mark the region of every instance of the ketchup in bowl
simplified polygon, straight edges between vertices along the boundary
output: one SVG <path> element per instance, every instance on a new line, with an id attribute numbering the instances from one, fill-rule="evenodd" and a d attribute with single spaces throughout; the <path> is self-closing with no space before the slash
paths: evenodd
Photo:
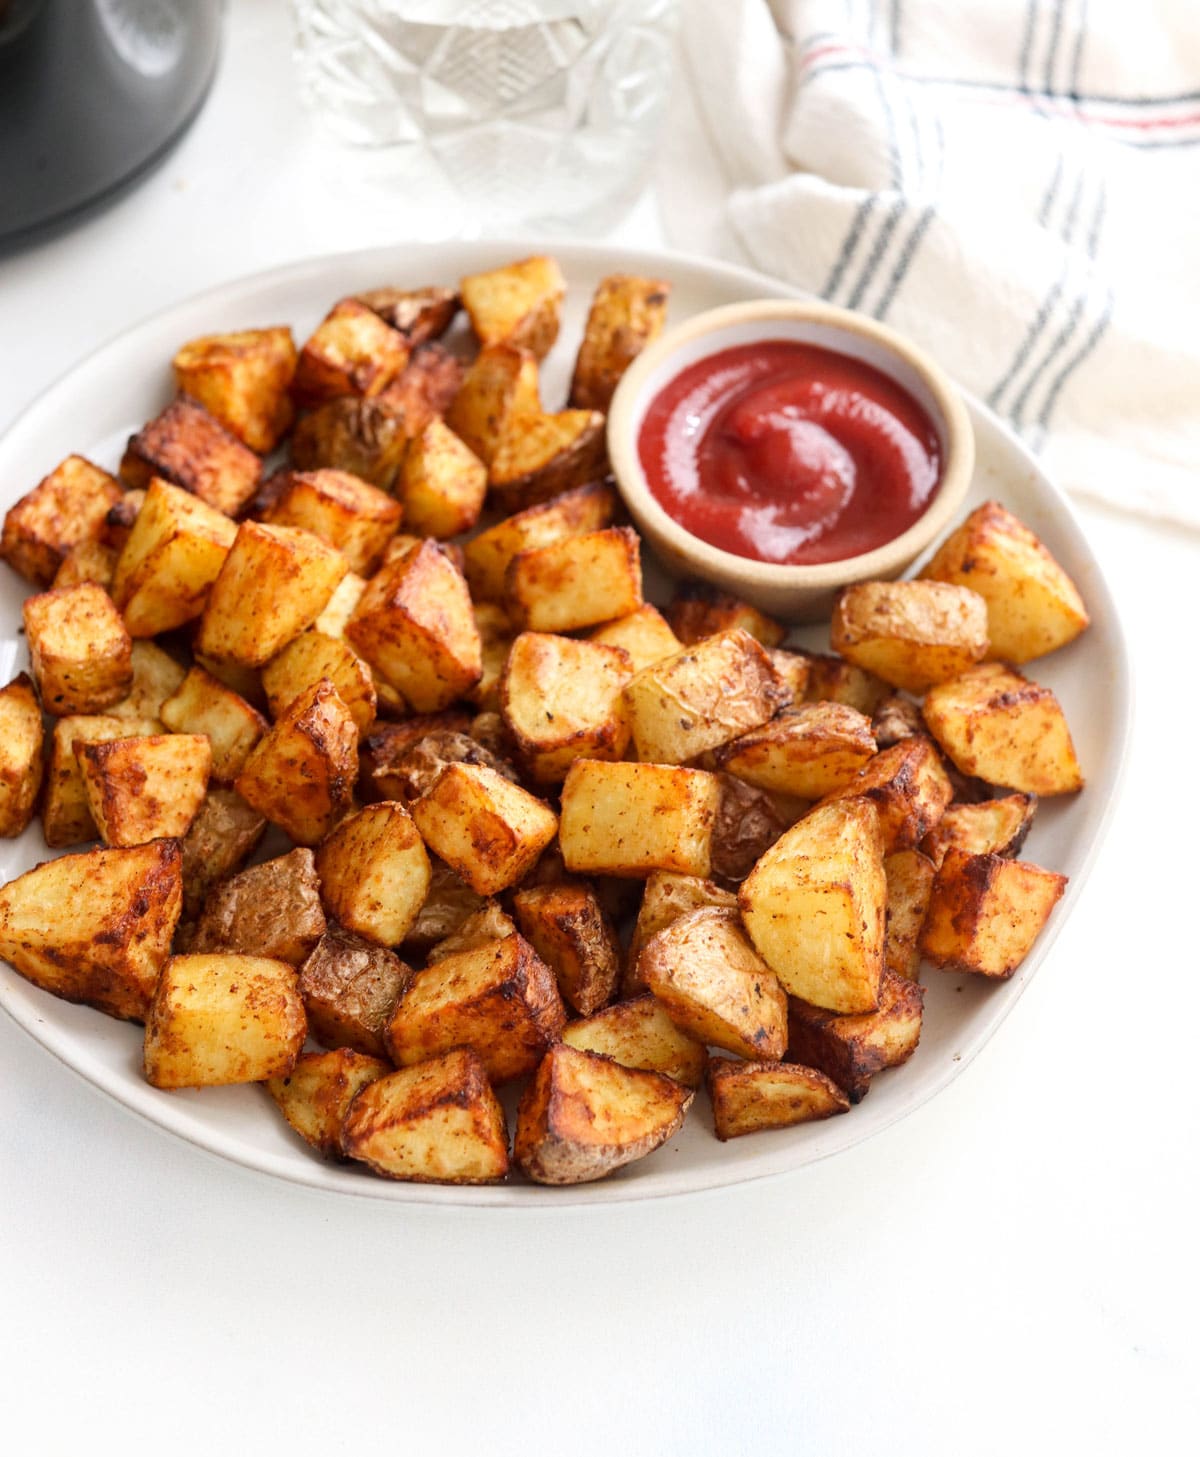
<path id="1" fill-rule="evenodd" d="M 698 538 L 735 555 L 778 564 L 815 564 L 843 560 L 872 550 L 902 535 L 926 510 L 942 478 L 939 439 L 929 414 L 906 390 L 870 364 L 825 348 L 784 340 L 766 340 L 722 350 L 692 364 L 666 384 L 648 406 L 636 442 L 650 492 L 678 524 Z"/>

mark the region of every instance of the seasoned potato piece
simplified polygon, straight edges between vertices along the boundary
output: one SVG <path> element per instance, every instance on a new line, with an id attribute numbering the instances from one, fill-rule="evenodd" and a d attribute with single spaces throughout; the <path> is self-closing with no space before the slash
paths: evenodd
<path id="1" fill-rule="evenodd" d="M 327 929 L 312 852 L 300 847 L 289 853 L 250 867 L 213 888 L 207 899 L 190 947 L 196 952 L 258 953 L 297 966 L 305 960 Z"/>
<path id="2" fill-rule="evenodd" d="M 787 999 L 782 985 L 745 936 L 736 910 L 706 907 L 685 913 L 645 943 L 638 956 L 638 974 L 678 1026 L 703 1043 L 724 1048 L 742 1057 L 778 1061 L 786 1048 Z"/>
<path id="3" fill-rule="evenodd" d="M 831 627 L 831 644 L 837 652 L 895 687 L 918 693 L 954 677 L 982 659 L 988 651 L 986 602 L 969 588 L 921 580 L 861 583 L 843 589 L 836 599 Z"/>
<path id="4" fill-rule="evenodd" d="M 492 270 L 464 277 L 460 284 L 461 299 L 473 330 L 483 345 L 507 344 L 528 348 L 539 360 L 548 353 L 558 335 L 562 303 L 567 287 L 557 262 L 549 256 L 535 256 Z"/>
<path id="5" fill-rule="evenodd" d="M 327 913 L 345 927 L 378 944 L 393 947 L 401 942 L 415 921 L 430 887 L 430 866 L 424 845 L 407 809 L 401 803 L 381 801 L 342 821 L 317 850 L 316 865 Z"/>
<path id="6" fill-rule="evenodd" d="M 301 1054 L 291 1072 L 267 1080 L 266 1088 L 293 1129 L 312 1146 L 325 1156 L 341 1156 L 342 1126 L 351 1102 L 364 1087 L 392 1072 L 391 1064 L 377 1057 L 366 1056 L 349 1048 L 340 1048 L 333 1051 Z"/>
<path id="7" fill-rule="evenodd" d="M 337 925 L 329 924 L 301 967 L 298 985 L 306 1010 L 310 1034 L 327 1048 L 349 1048 L 379 1059 L 387 1056 L 385 1032 L 400 996 L 413 974 L 412 969 L 391 951 Z"/>
<path id="8" fill-rule="evenodd" d="M 287 472 L 281 489 L 261 519 L 268 524 L 303 528 L 340 550 L 353 572 L 366 576 L 374 571 L 401 522 L 403 512 L 400 502 L 375 486 L 347 472 L 333 469 L 320 469 L 311 472 Z"/>
<path id="9" fill-rule="evenodd" d="M 791 818 L 784 815 L 771 794 L 723 772 L 717 776 L 720 786 L 720 801 L 712 840 L 711 875 L 722 880 L 737 883 L 744 879 L 761 856 L 799 816 Z"/>
<path id="10" fill-rule="evenodd" d="M 579 536 L 603 529 L 612 523 L 616 508 L 616 498 L 611 487 L 604 483 L 593 483 L 576 489 L 511 516 L 482 532 L 470 541 L 464 549 L 465 571 L 472 595 L 477 600 L 498 601 L 504 597 L 508 565 L 518 553 L 546 546 L 572 536 Z"/>
<path id="11" fill-rule="evenodd" d="M 431 952 L 433 948 L 461 930 L 467 921 L 487 905 L 485 899 L 472 890 L 449 866 L 435 858 L 431 860 L 431 881 L 429 894 L 404 944 L 405 953 L 416 956 Z"/>
<path id="12" fill-rule="evenodd" d="M 648 1154 L 670 1140 L 680 1130 L 695 1093 L 659 1073 L 624 1066 L 608 1058 L 560 1043 L 549 1050 L 519 1102 L 513 1152 L 514 1163 L 534 1182 L 560 1186 L 595 1181 Z"/>
<path id="13" fill-rule="evenodd" d="M 975 590 L 986 601 L 990 657 L 1019 664 L 1050 652 L 1075 639 L 1089 624 L 1089 615 L 1076 586 L 1034 532 L 994 499 L 977 508 L 942 544 L 920 576 Z"/>
<path id="14" fill-rule="evenodd" d="M 162 720 L 162 709 L 166 701 L 176 693 L 186 677 L 187 669 L 173 656 L 148 640 L 133 641 L 131 653 L 132 681 L 129 694 L 107 710 L 113 716 L 142 720 Z"/>
<path id="15" fill-rule="evenodd" d="M 647 878 L 629 948 L 622 991 L 626 998 L 647 988 L 638 971 L 638 957 L 643 946 L 655 935 L 686 913 L 704 907 L 737 908 L 737 897 L 713 882 L 698 876 L 665 871 L 655 871 Z"/>
<path id="16" fill-rule="evenodd" d="M 946 852 L 951 846 L 971 854 L 993 854 L 1013 858 L 1018 855 L 1036 815 L 1038 801 L 1036 795 L 1014 794 L 994 799 L 965 804 L 951 804 L 935 827 L 922 840 L 920 848 L 932 861 L 939 868 Z"/>
<path id="17" fill-rule="evenodd" d="M 937 873 L 919 942 L 921 954 L 940 968 L 998 978 L 1009 978 L 1024 960 L 1066 887 L 1068 877 L 1033 864 L 993 855 L 974 855 L 949 847 Z"/>
<path id="18" fill-rule="evenodd" d="M 793 1126 L 849 1111 L 850 1101 L 831 1079 L 818 1070 L 789 1063 L 740 1061 L 715 1057 L 708 1060 L 706 1081 L 712 1104 L 716 1137 L 722 1141 L 756 1132 Z"/>
<path id="19" fill-rule="evenodd" d="M 350 808 L 357 767 L 357 730 L 353 718 L 328 678 L 320 680 L 297 698 L 251 752 L 234 785 L 245 800 L 283 830 L 300 845 L 318 845 Z"/>
<path id="20" fill-rule="evenodd" d="M 472 609 L 480 639 L 482 672 L 480 679 L 468 694 L 469 700 L 482 710 L 499 712 L 500 703 L 500 682 L 515 635 L 507 613 L 499 604 L 486 601 L 472 602 Z"/>
<path id="21" fill-rule="evenodd" d="M 922 1026 L 923 990 L 916 981 L 885 972 L 881 983 L 878 1009 L 864 1014 L 840 1015 L 796 999 L 790 1001 L 788 1023 L 788 1059 L 823 1071 L 846 1093 L 851 1103 L 861 1102 L 875 1073 L 905 1063 L 918 1046 Z"/>
<path id="22" fill-rule="evenodd" d="M 201 668 L 192 666 L 176 692 L 161 705 L 162 722 L 175 734 L 202 734 L 207 736 L 212 750 L 212 777 L 217 783 L 231 784 L 243 769 L 250 753 L 269 728 L 267 721 L 256 709 Z"/>
<path id="23" fill-rule="evenodd" d="M 484 464 L 490 467 L 500 441 L 513 420 L 541 413 L 537 359 L 529 350 L 505 343 L 484 346 L 466 372 L 460 388 L 445 413 L 445 423 Z"/>
<path id="24" fill-rule="evenodd" d="M 918 849 L 905 849 L 886 856 L 883 864 L 887 886 L 887 909 L 885 927 L 885 966 L 888 972 L 915 980 L 919 970 L 918 938 L 925 918 L 936 870 L 933 861 Z"/>
<path id="25" fill-rule="evenodd" d="M 190 920 L 196 918 L 214 886 L 239 870 L 256 848 L 266 828 L 266 821 L 231 789 L 211 788 L 182 842 L 184 914 Z"/>
<path id="26" fill-rule="evenodd" d="M 302 347 L 292 382 L 292 398 L 301 408 L 312 408 L 337 397 L 349 395 L 367 397 L 378 395 L 403 369 L 411 353 L 407 340 L 371 309 L 351 298 L 338 302 Z"/>
<path id="27" fill-rule="evenodd" d="M 573 376 L 570 399 L 572 406 L 607 411 L 616 387 L 625 371 L 642 350 L 659 336 L 665 323 L 670 284 L 662 280 L 628 275 L 612 275 L 601 280 L 593 297 Z"/>
<path id="28" fill-rule="evenodd" d="M 623 1066 L 661 1073 L 688 1087 L 698 1086 L 704 1074 L 706 1055 L 704 1046 L 675 1025 L 662 1004 L 652 995 L 647 994 L 605 1008 L 585 1018 L 568 1023 L 562 1034 L 562 1041 L 572 1047 L 611 1058 Z"/>
<path id="29" fill-rule="evenodd" d="M 93 582 L 110 592 L 115 571 L 118 554 L 115 549 L 98 540 L 86 539 L 76 543 L 68 549 L 61 561 L 51 583 L 55 589 L 75 586 L 83 582 Z"/>
<path id="30" fill-rule="evenodd" d="M 520 551 L 508 564 L 505 582 L 505 600 L 516 624 L 527 629 L 545 632 L 567 632 L 625 616 L 642 604 L 642 580 L 639 539 L 633 530 L 626 527 L 617 527 L 566 538 L 542 547 Z"/>
<path id="31" fill-rule="evenodd" d="M 112 715 L 72 715 L 60 719 L 54 726 L 42 808 L 42 828 L 47 845 L 53 848 L 62 848 L 98 837 L 98 832 L 88 806 L 82 771 L 75 754 L 76 745 L 83 742 L 109 740 L 161 732 L 162 725 L 156 720 L 129 719 Z"/>
<path id="32" fill-rule="evenodd" d="M 474 949 L 488 942 L 500 940 L 517 933 L 517 926 L 496 900 L 489 899 L 463 921 L 457 929 L 428 950 L 426 964 L 431 965 L 450 956 Z"/>
<path id="33" fill-rule="evenodd" d="M 621 647 L 629 654 L 634 672 L 639 672 L 680 652 L 683 646 L 657 608 L 649 604 L 644 604 L 630 614 L 592 630 L 587 640 L 609 646 Z"/>
<path id="34" fill-rule="evenodd" d="M 872 1011 L 877 1007 L 883 968 L 886 892 L 882 842 L 876 809 L 868 800 L 853 798 L 818 807 L 790 829 L 765 853 L 738 892 L 744 924 L 757 950 L 779 978 L 788 993 L 840 1013 Z"/>
<path id="35" fill-rule="evenodd" d="M 469 715 L 459 710 L 446 710 L 435 714 L 422 715 L 397 723 L 377 723 L 373 731 L 363 739 L 360 745 L 360 770 L 358 791 L 363 800 L 404 799 L 412 797 L 405 788 L 405 781 L 397 776 L 398 769 L 410 748 L 426 737 L 443 733 L 465 736 L 471 722 Z M 448 759 L 438 758 L 439 769 Z"/>
<path id="36" fill-rule="evenodd" d="M 416 429 L 400 404 L 386 397 L 365 398 L 345 396 L 331 400 L 301 417 L 296 426 L 290 444 L 291 463 L 297 470 L 309 472 L 321 469 L 334 469 L 349 473 L 387 492 L 394 489 L 405 454 Z"/>
<path id="37" fill-rule="evenodd" d="M 360 735 L 367 733 L 374 724 L 377 706 L 377 690 L 369 668 L 348 644 L 312 628 L 295 638 L 263 667 L 262 680 L 271 716 L 279 718 L 297 697 L 322 678 L 330 680 L 350 712 Z"/>
<path id="38" fill-rule="evenodd" d="M 398 484 L 408 528 L 420 535 L 442 538 L 452 537 L 473 527 L 479 519 L 487 491 L 488 469 L 441 419 L 435 417 L 411 443 L 405 456 Z"/>
<path id="39" fill-rule="evenodd" d="M 31 677 L 22 673 L 0 690 L 0 836 L 10 838 L 20 835 L 31 821 L 44 773 L 44 732 L 41 708 Z"/>
<path id="40" fill-rule="evenodd" d="M 836 655 L 817 655 L 807 657 L 808 673 L 804 698 L 806 702 L 836 702 L 854 708 L 869 718 L 890 691 L 889 686 L 874 674 Z"/>
<path id="41" fill-rule="evenodd" d="M 893 694 L 881 702 L 871 716 L 872 733 L 880 750 L 888 748 L 909 738 L 927 732 L 918 705 L 899 694 Z"/>
<path id="42" fill-rule="evenodd" d="M 218 954 L 171 956 L 163 967 L 146 1019 L 143 1065 L 147 1082 L 164 1089 L 249 1083 L 284 1075 L 294 1067 L 304 1044 L 306 1025 L 293 967 L 283 962 L 259 956 Z"/>
<path id="43" fill-rule="evenodd" d="M 999 664 L 989 662 L 929 691 L 923 706 L 925 720 L 936 741 L 962 773 L 978 777 L 994 785 L 1043 796 L 1078 791 L 1084 781 L 1066 720 L 1054 692 Z"/>
<path id="44" fill-rule="evenodd" d="M 341 552 L 304 529 L 243 521 L 211 588 L 200 624 L 197 647 L 200 653 L 258 669 L 317 619 L 349 567 Z"/>
<path id="45" fill-rule="evenodd" d="M 786 635 L 786 627 L 749 604 L 706 584 L 687 583 L 677 587 L 665 616 L 676 635 L 684 645 L 693 645 L 716 634 L 740 627 L 768 649 L 777 649 Z"/>
<path id="46" fill-rule="evenodd" d="M 622 691 L 632 675 L 632 665 L 625 650 L 549 634 L 525 632 L 514 640 L 501 678 L 499 694 L 502 715 L 523 762 L 534 781 L 546 784 L 561 782 L 575 759 L 616 760 L 622 758 L 630 738 L 630 717 Z"/>
<path id="47" fill-rule="evenodd" d="M 375 1172 L 389 1178 L 423 1183 L 482 1184 L 500 1181 L 508 1172 L 508 1136 L 503 1111 L 487 1079 L 482 1062 L 472 1050 L 461 1048 L 370 1082 L 352 1102 L 343 1124 L 342 1147 L 345 1155 L 368 1164 Z"/>
<path id="48" fill-rule="evenodd" d="M 294 415 L 288 392 L 296 369 L 297 352 L 289 327 L 270 327 L 202 337 L 188 342 L 177 351 L 172 362 L 176 384 L 180 392 L 198 401 L 219 422 L 249 448 L 262 455 L 270 453 L 290 428 Z"/>
<path id="49" fill-rule="evenodd" d="M 79 455 L 71 455 L 7 511 L 0 540 L 0 558 L 37 587 L 49 587 L 72 547 L 97 540 L 107 512 L 122 499 L 121 485 L 109 474 Z"/>
<path id="50" fill-rule="evenodd" d="M 557 832 L 558 820 L 546 804 L 485 765 L 449 764 L 424 796 L 412 803 L 412 815 L 425 843 L 454 869 L 470 887 L 482 896 L 492 895 L 522 879 Z"/>
<path id="51" fill-rule="evenodd" d="M 262 468 L 260 458 L 197 402 L 182 395 L 129 440 L 119 468 L 121 478 L 130 488 L 146 488 L 155 476 L 194 494 L 205 504 L 230 516 L 237 516 L 258 488 Z"/>
<path id="52" fill-rule="evenodd" d="M 409 1066 L 460 1045 L 477 1051 L 491 1080 L 497 1083 L 533 1071 L 546 1048 L 560 1036 L 566 1015 L 553 974 L 521 936 L 512 935 L 445 958 L 415 974 L 402 995 L 386 1032 L 388 1047 L 397 1066 Z"/>
<path id="53" fill-rule="evenodd" d="M 439 343 L 425 342 L 414 348 L 406 366 L 387 387 L 379 398 L 390 407 L 402 413 L 410 441 L 419 437 L 434 419 L 442 417 L 458 393 L 466 374 L 462 361 Z"/>
<path id="54" fill-rule="evenodd" d="M 373 788 L 381 791 L 380 797 L 408 802 L 418 799 L 431 789 L 447 765 L 453 763 L 486 766 L 517 785 L 520 781 L 515 769 L 467 734 L 448 729 L 423 730 L 421 737 L 404 742 L 397 735 L 395 756 L 381 763 L 374 777 Z"/>
<path id="55" fill-rule="evenodd" d="M 0 957 L 37 986 L 68 1001 L 86 1003 L 119 1019 L 144 1019 L 180 914 L 182 895 L 180 846 L 168 840 L 125 849 L 99 849 L 48 861 L 0 887 Z"/>
<path id="56" fill-rule="evenodd" d="M 356 300 L 376 312 L 393 328 L 399 332 L 414 346 L 439 337 L 445 333 L 461 305 L 460 297 L 455 291 L 442 287 L 427 287 L 411 290 L 385 286 L 356 295 Z"/>
<path id="57" fill-rule="evenodd" d="M 767 722 L 791 697 L 760 644 L 739 626 L 712 635 L 637 674 L 625 689 L 638 758 L 648 763 L 684 763 Z"/>
<path id="58" fill-rule="evenodd" d="M 118 501 L 107 510 L 100 527 L 98 539 L 102 545 L 107 545 L 118 553 L 122 550 L 147 494 L 144 488 L 132 488 L 125 491 Z"/>
<path id="59" fill-rule="evenodd" d="M 96 713 L 121 700 L 132 686 L 132 640 L 108 593 L 91 582 L 28 597 L 23 604 L 23 618 L 33 674 L 45 712 L 56 716 Z"/>
<path id="60" fill-rule="evenodd" d="M 886 854 L 915 846 L 938 823 L 951 800 L 953 791 L 937 751 L 930 740 L 923 736 L 909 738 L 878 753 L 861 768 L 851 782 L 827 796 L 826 802 L 859 794 L 875 803 Z"/>
<path id="61" fill-rule="evenodd" d="M 718 767 L 760 788 L 806 799 L 819 799 L 855 782 L 860 771 L 869 763 L 876 751 L 869 720 L 856 710 L 840 703 L 825 701 L 791 707 L 771 722 L 725 744 L 716 752 Z"/>
<path id="62" fill-rule="evenodd" d="M 198 650 L 193 641 L 193 653 L 195 664 L 203 669 L 212 677 L 257 709 L 262 710 L 266 708 L 266 696 L 261 684 L 261 675 L 257 668 L 206 654 Z"/>
<path id="63" fill-rule="evenodd" d="M 211 751 L 208 739 L 202 735 L 169 734 L 76 743 L 75 750 L 81 769 L 89 811 L 104 843 L 111 846 L 132 846 L 160 838 L 183 837 L 198 812 L 206 794 L 211 764 Z"/>
<path id="64" fill-rule="evenodd" d="M 332 638 L 343 639 L 344 629 L 366 586 L 366 580 L 354 572 L 347 572 L 313 625 L 316 630 Z"/>
<path id="65" fill-rule="evenodd" d="M 375 575 L 369 582 L 347 624 L 344 635 L 380 679 L 400 693 L 418 713 L 428 713 L 447 707 L 470 690 L 482 676 L 481 645 L 466 584 L 461 574 L 433 541 L 427 541 Z"/>
<path id="66" fill-rule="evenodd" d="M 620 948 L 613 927 L 603 913 L 594 893 L 582 884 L 539 885 L 518 891 L 512 900 L 518 927 L 540 957 L 554 971 L 563 1000 L 581 1016 L 590 1015 L 613 999 L 620 974 Z"/>
<path id="67" fill-rule="evenodd" d="M 805 701 L 811 701 L 808 690 L 814 660 L 811 655 L 783 649 L 768 649 L 768 655 L 777 673 L 791 693 L 793 702 L 799 704 Z M 828 699 L 833 699 L 835 694 L 822 695 Z M 860 671 L 854 668 L 856 675 Z M 844 666 L 849 669 L 851 665 Z"/>
<path id="68" fill-rule="evenodd" d="M 495 444 L 488 475 L 492 497 L 501 509 L 510 512 L 548 500 L 569 489 L 592 482 L 604 475 L 607 462 L 604 416 L 597 411 L 568 409 L 555 413 L 523 414 L 510 418 Z"/>
<path id="69" fill-rule="evenodd" d="M 684 874 L 706 876 L 710 870 L 712 837 L 720 796 L 719 783 L 711 773 L 672 766 L 577 760 L 570 768 L 562 792 L 560 843 L 567 870 L 577 873 L 641 877 L 654 870 L 673 870 Z"/>

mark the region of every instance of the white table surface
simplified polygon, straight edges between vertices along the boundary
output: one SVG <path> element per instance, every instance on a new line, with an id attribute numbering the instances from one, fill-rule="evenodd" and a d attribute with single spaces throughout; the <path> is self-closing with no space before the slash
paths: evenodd
<path id="1" fill-rule="evenodd" d="M 0 1418 L 10 1452 L 349 1452 L 364 1439 L 398 1451 L 742 1453 L 1180 1452 L 1193 1449 L 1198 1419 L 1195 1034 L 1197 1005 L 1195 724 L 1200 707 L 1193 637 L 1200 539 L 1081 504 L 1082 518 L 1123 611 L 1137 672 L 1137 714 L 1132 760 L 1105 850 L 1048 963 L 987 1049 L 941 1097 L 874 1141 L 800 1173 L 719 1193 L 649 1204 L 543 1213 L 460 1210 L 337 1201 L 225 1165 L 141 1123 L 93 1091 L 0 1015 Z M 196 127 L 158 173 L 112 209 L 64 237 L 0 261 L 0 429 L 66 367 L 126 325 L 202 288 L 281 261 L 401 236 L 394 217 L 321 204 L 310 133 L 291 96 L 285 18 L 278 0 L 236 0 L 217 86 Z M 650 193 L 612 236 L 649 245 L 663 239 Z"/>

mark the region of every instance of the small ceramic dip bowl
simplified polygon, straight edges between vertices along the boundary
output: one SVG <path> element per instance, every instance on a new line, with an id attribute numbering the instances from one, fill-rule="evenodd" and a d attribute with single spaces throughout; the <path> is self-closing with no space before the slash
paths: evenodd
<path id="1" fill-rule="evenodd" d="M 788 622 L 806 622 L 829 616 L 836 591 L 850 583 L 899 577 L 952 522 L 963 505 L 975 461 L 971 422 L 961 397 L 937 364 L 912 343 L 868 317 L 818 302 L 765 300 L 724 307 L 697 315 L 666 333 L 642 353 L 624 375 L 610 407 L 607 430 L 609 458 L 619 488 L 635 524 L 666 566 L 682 578 L 704 580 Z M 762 345 L 768 350 L 787 344 L 809 345 L 845 358 L 847 370 L 868 366 L 919 406 L 936 442 L 937 483 L 916 519 L 883 543 L 840 559 L 800 564 L 759 559 L 722 548 L 686 529 L 656 496 L 647 477 L 640 444 L 652 404 L 669 391 L 683 373 L 724 352 Z M 763 383 L 771 386 L 771 374 L 759 372 Z M 830 441 L 830 447 L 841 460 L 840 446 Z"/>

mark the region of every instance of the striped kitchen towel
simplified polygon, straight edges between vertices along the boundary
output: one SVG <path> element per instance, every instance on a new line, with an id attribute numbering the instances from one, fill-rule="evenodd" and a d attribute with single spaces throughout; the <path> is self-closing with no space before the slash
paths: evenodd
<path id="1" fill-rule="evenodd" d="M 684 0 L 682 45 L 689 81 L 658 179 L 666 230 L 679 245 L 724 251 L 834 302 L 871 313 L 925 344 L 952 374 L 1009 421 L 1065 487 L 1120 505 L 1200 528 L 1200 0 L 856 0 Z"/>

